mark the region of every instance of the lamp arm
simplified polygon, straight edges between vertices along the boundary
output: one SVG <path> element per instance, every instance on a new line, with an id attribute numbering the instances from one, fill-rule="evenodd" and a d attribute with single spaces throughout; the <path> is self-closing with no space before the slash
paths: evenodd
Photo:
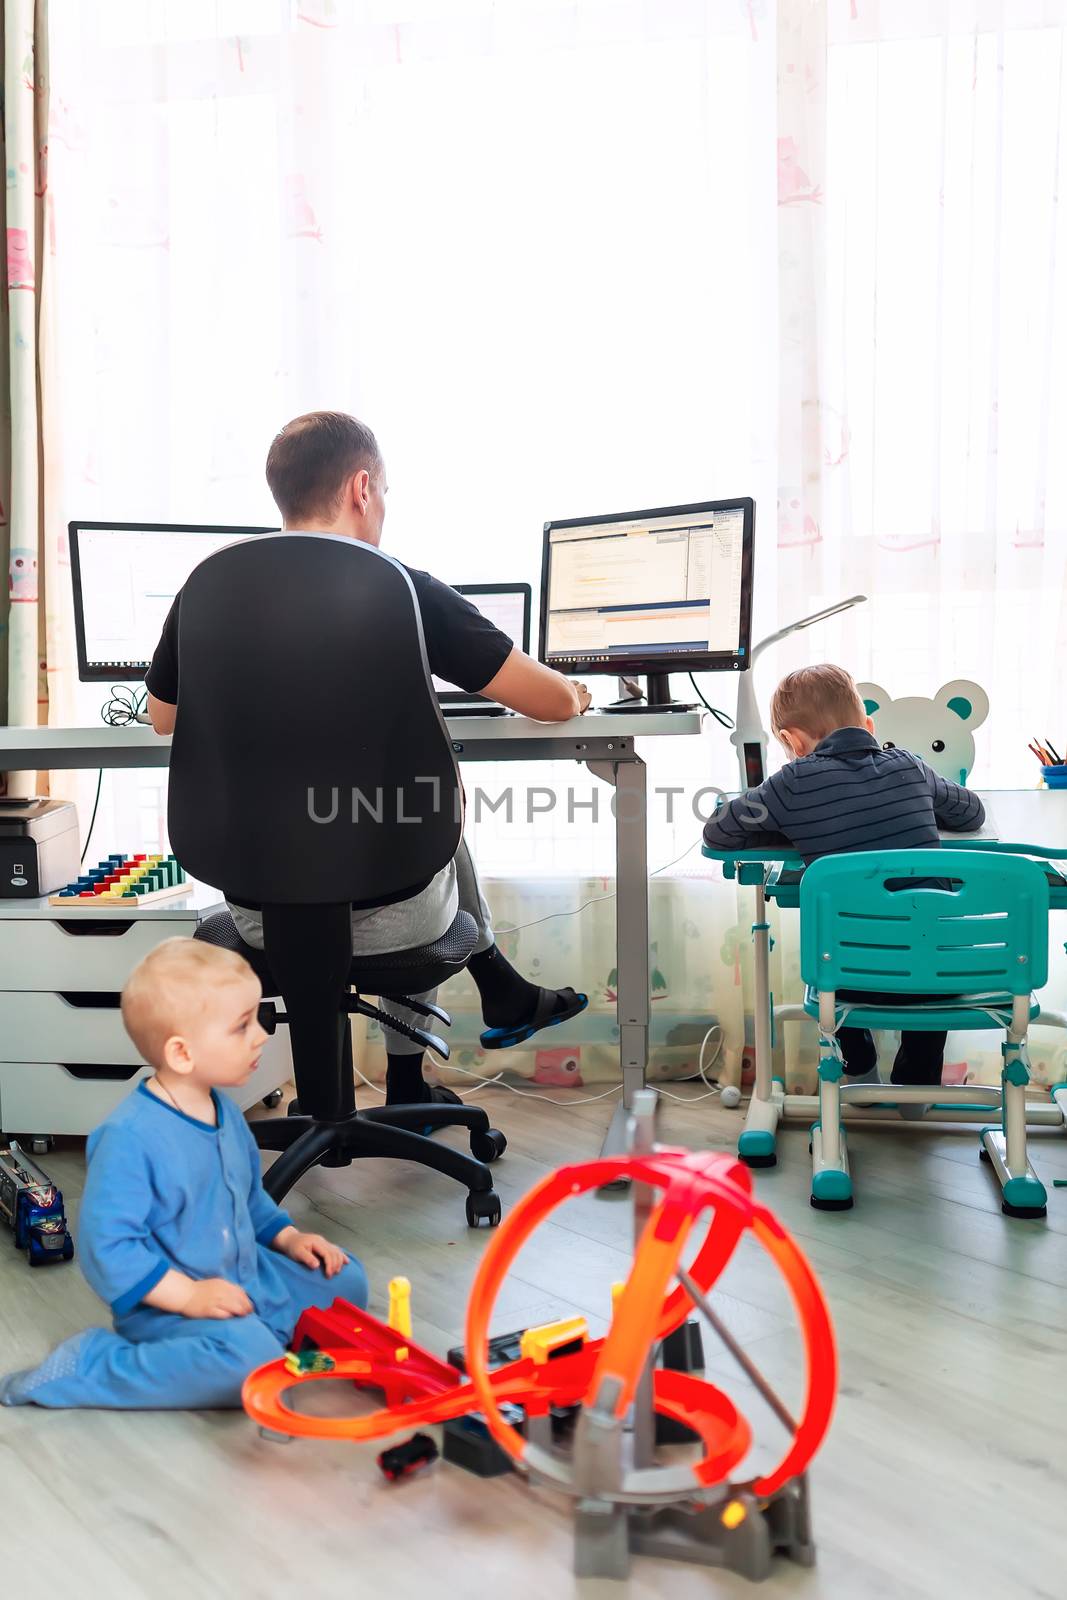
<path id="1" fill-rule="evenodd" d="M 760 655 L 771 646 L 796 632 L 866 601 L 867 597 L 860 594 L 847 598 L 811 615 L 793 622 L 766 637 L 751 650 L 747 669 L 738 675 L 738 690 L 735 730 L 731 735 L 731 742 L 737 750 L 742 788 L 748 788 L 761 781 L 766 774 L 768 735 L 763 726 L 754 686 L 754 666 Z"/>

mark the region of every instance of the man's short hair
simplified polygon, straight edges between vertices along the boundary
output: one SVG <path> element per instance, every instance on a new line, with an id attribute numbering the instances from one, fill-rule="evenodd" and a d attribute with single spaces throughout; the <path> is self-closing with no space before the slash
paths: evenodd
<path id="1" fill-rule="evenodd" d="M 272 441 L 266 464 L 266 481 L 286 524 L 297 525 L 303 520 L 333 520 L 339 510 L 346 482 L 361 469 L 374 474 L 381 468 L 382 460 L 377 441 L 369 428 L 351 416 L 339 412 L 321 411 L 301 415 L 285 425 Z"/>
<path id="2" fill-rule="evenodd" d="M 174 937 L 159 944 L 133 969 L 121 993 L 121 1014 L 127 1033 L 147 1064 L 157 1068 L 161 1063 L 167 1038 L 182 1034 L 197 1019 L 208 996 L 227 984 L 256 978 L 251 966 L 238 954 L 196 939 Z"/>
<path id="3" fill-rule="evenodd" d="M 771 704 L 771 725 L 776 736 L 784 729 L 797 729 L 820 741 L 841 727 L 865 727 L 867 714 L 853 678 L 844 668 L 825 664 L 801 668 L 787 675 L 775 690 Z"/>

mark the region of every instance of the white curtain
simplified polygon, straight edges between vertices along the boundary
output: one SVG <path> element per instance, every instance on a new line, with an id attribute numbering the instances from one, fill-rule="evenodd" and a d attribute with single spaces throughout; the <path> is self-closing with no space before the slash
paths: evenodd
<path id="1" fill-rule="evenodd" d="M 977 738 L 976 783 L 1005 786 L 1036 783 L 1038 766 L 1025 747 L 1034 734 L 1062 747 L 1067 731 L 1060 681 L 1067 642 L 1067 456 L 1060 446 L 1067 420 L 1067 223 L 1058 199 L 1065 172 L 1065 9 L 1062 4 L 980 0 L 835 0 L 812 6 L 784 0 L 779 9 L 779 179 L 782 408 L 780 430 L 778 590 L 783 613 L 790 594 L 815 602 L 864 591 L 871 600 L 835 625 L 799 635 L 770 670 L 835 655 L 894 695 L 932 695 L 947 680 L 972 677 L 989 692 L 992 710 Z"/>
<path id="2" fill-rule="evenodd" d="M 1061 684 L 1067 641 L 1067 457 L 1059 446 L 1067 416 L 1067 241 L 1059 202 L 1065 156 L 1065 6 L 1024 0 L 837 0 L 816 4 L 779 4 L 778 143 L 780 390 L 777 588 L 782 619 L 860 591 L 870 603 L 784 644 L 764 680 L 803 662 L 836 658 L 895 697 L 933 694 L 950 679 L 973 678 L 990 694 L 991 716 L 977 732 L 973 782 L 980 787 L 1034 786 L 1039 770 L 1026 745 L 1035 734 L 1063 748 L 1067 727 Z M 950 1037 L 945 1078 L 1000 1076 L 996 1038 Z M 775 959 L 777 992 L 793 992 L 799 981 L 795 916 L 785 916 Z M 1038 1030 L 1032 1050 L 1035 1078 L 1059 1082 L 1065 1059 L 1060 1035 Z M 1067 990 L 1063 950 L 1054 943 L 1050 1004 Z M 789 1083 L 811 1083 L 811 1061 L 788 1052 Z"/>
<path id="3" fill-rule="evenodd" d="M 381 0 L 377 3 L 69 0 L 55 24 L 53 152 L 70 517 L 247 523 L 273 519 L 262 467 L 271 435 L 289 416 L 320 406 L 352 410 L 376 429 L 390 483 L 385 547 L 448 581 L 539 580 L 542 523 L 548 518 L 751 493 L 768 509 L 774 498 L 774 28 L 732 1 L 663 4 Z M 606 790 L 580 767 L 467 770 L 495 802 L 505 784 L 516 792 L 511 824 L 486 807 L 471 836 L 507 949 L 530 975 L 589 989 L 592 1013 L 552 1046 L 614 1063 L 614 911 L 611 894 L 615 846 Z M 666 876 L 652 888 L 658 1061 L 690 1070 L 707 1027 L 723 1022 L 735 1065 L 744 1043 L 738 967 L 693 952 L 737 918 L 733 888 L 709 881 L 688 893 Z M 686 784 L 690 793 L 652 806 L 650 868 L 700 861 L 691 795 L 707 782 L 730 782 L 729 746 L 718 738 L 649 752 L 653 784 Z M 158 774 L 107 775 L 92 852 L 161 843 Z M 529 1071 L 559 1072 L 553 1051 L 531 1051 Z M 550 815 L 529 808 L 532 786 L 555 795 Z M 103 692 L 83 687 L 85 718 L 95 720 Z M 729 707 L 733 688 L 707 681 L 704 691 Z"/>
<path id="4" fill-rule="evenodd" d="M 91 0 L 66 0 L 53 19 L 51 159 L 68 516 L 135 520 L 270 521 L 262 460 L 278 424 L 306 408 L 350 409 L 376 428 L 390 472 L 387 548 L 448 581 L 538 579 L 541 524 L 548 518 L 752 492 L 757 500 L 756 635 L 856 591 L 870 603 L 782 645 L 756 674 L 763 700 L 781 671 L 808 659 L 836 659 L 900 697 L 972 675 L 993 701 L 974 776 L 986 784 L 1035 781 L 1027 737 L 1067 738 L 1055 671 L 1063 653 L 1067 486 L 1061 452 L 1067 313 L 1059 205 L 1065 7 L 1045 0 L 656 0 Z M 597 995 L 584 1048 L 611 1045 L 612 904 L 576 909 L 613 886 L 613 829 L 560 799 L 550 816 L 527 820 L 525 786 L 574 787 L 578 805 L 598 786 L 575 769 L 469 773 L 493 792 L 512 781 L 521 823 L 487 813 L 472 838 L 503 928 L 566 912 L 513 937 L 516 960 Z M 745 1045 L 749 907 L 729 887 L 703 880 L 695 850 L 653 884 L 658 1050 L 689 1062 L 708 1022 L 723 1022 L 733 1060 Z M 705 741 L 648 742 L 652 785 L 686 784 L 684 800 L 653 803 L 649 865 L 664 868 L 696 843 L 690 797 L 702 784 L 734 782 L 726 736 L 713 724 Z M 102 852 L 159 839 L 157 777 L 108 776 L 95 844 Z M 790 923 L 778 948 L 777 993 L 796 983 Z M 731 685 L 707 677 L 703 692 L 729 709 Z M 100 692 L 82 687 L 84 715 L 96 718 Z"/>

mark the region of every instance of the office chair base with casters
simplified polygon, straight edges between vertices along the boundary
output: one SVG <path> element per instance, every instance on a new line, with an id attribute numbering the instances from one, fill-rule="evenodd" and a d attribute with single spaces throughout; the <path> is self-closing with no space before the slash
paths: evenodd
<path id="1" fill-rule="evenodd" d="M 365 1112 L 355 1111 L 336 1121 L 291 1116 L 252 1123 L 252 1131 L 259 1148 L 281 1152 L 264 1177 L 264 1189 L 279 1202 L 307 1171 L 318 1165 L 336 1167 L 367 1157 L 407 1160 L 431 1168 L 467 1186 L 467 1223 L 475 1228 L 484 1221 L 494 1227 L 501 1219 L 501 1207 L 488 1166 L 507 1146 L 503 1135 L 490 1127 L 488 1117 L 482 1108 L 413 1105 L 375 1108 Z M 473 1155 L 469 1156 L 447 1145 L 434 1143 L 421 1129 L 464 1125 L 469 1131 Z"/>
<path id="2" fill-rule="evenodd" d="M 467 1187 L 466 1216 L 470 1227 L 500 1222 L 501 1208 L 488 1165 L 505 1152 L 507 1142 L 480 1107 L 433 1104 L 390 1105 L 357 1111 L 352 1074 L 342 1069 L 332 1115 L 307 1115 L 301 1107 L 323 1097 L 321 1084 L 305 1082 L 308 1069 L 319 1064 L 298 1061 L 294 1050 L 298 1112 L 251 1124 L 258 1147 L 280 1153 L 262 1180 L 270 1196 L 278 1201 L 314 1166 L 339 1167 L 367 1157 L 407 1160 L 442 1173 Z M 466 912 L 459 912 L 453 924 L 435 944 L 391 958 L 383 955 L 353 961 L 348 975 L 350 985 L 431 1015 L 448 1024 L 451 1018 L 437 1007 L 419 1007 L 403 991 L 424 992 L 464 966 L 474 942 L 475 924 Z M 265 996 L 278 995 L 281 989 L 263 951 L 244 944 L 229 912 L 221 912 L 201 923 L 196 937 L 243 955 L 260 980 Z M 471 1155 L 434 1141 L 427 1133 L 458 1126 L 468 1130 Z M 390 1022 L 447 1058 L 448 1045 L 423 1031 Z M 267 1000 L 261 1008 L 261 1021 L 268 1031 L 290 1019 Z M 342 1011 L 382 1016 L 358 994 L 342 998 Z M 347 1015 L 342 1023 L 340 1062 L 351 1062 L 351 1032 Z"/>

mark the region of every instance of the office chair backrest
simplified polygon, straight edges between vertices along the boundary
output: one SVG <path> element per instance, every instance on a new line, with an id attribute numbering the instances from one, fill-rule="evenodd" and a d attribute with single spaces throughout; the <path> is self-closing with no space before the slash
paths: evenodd
<path id="1" fill-rule="evenodd" d="M 398 562 L 359 542 L 329 535 L 282 534 L 231 545 L 201 562 L 183 588 L 179 612 L 179 698 L 170 769 L 169 826 L 173 850 L 189 872 L 241 902 L 278 904 L 388 903 L 422 887 L 453 857 L 461 836 L 460 788 L 452 747 L 430 684 L 420 613 L 410 579 Z"/>
<path id="2" fill-rule="evenodd" d="M 819 992 L 847 990 L 940 995 L 991 992 L 1023 996 L 1044 985 L 1048 974 L 1048 885 L 1043 869 L 1033 860 L 991 852 L 944 849 L 842 853 L 821 858 L 805 870 L 800 889 L 802 978 Z M 951 887 L 890 887 L 912 879 L 935 879 Z"/>

